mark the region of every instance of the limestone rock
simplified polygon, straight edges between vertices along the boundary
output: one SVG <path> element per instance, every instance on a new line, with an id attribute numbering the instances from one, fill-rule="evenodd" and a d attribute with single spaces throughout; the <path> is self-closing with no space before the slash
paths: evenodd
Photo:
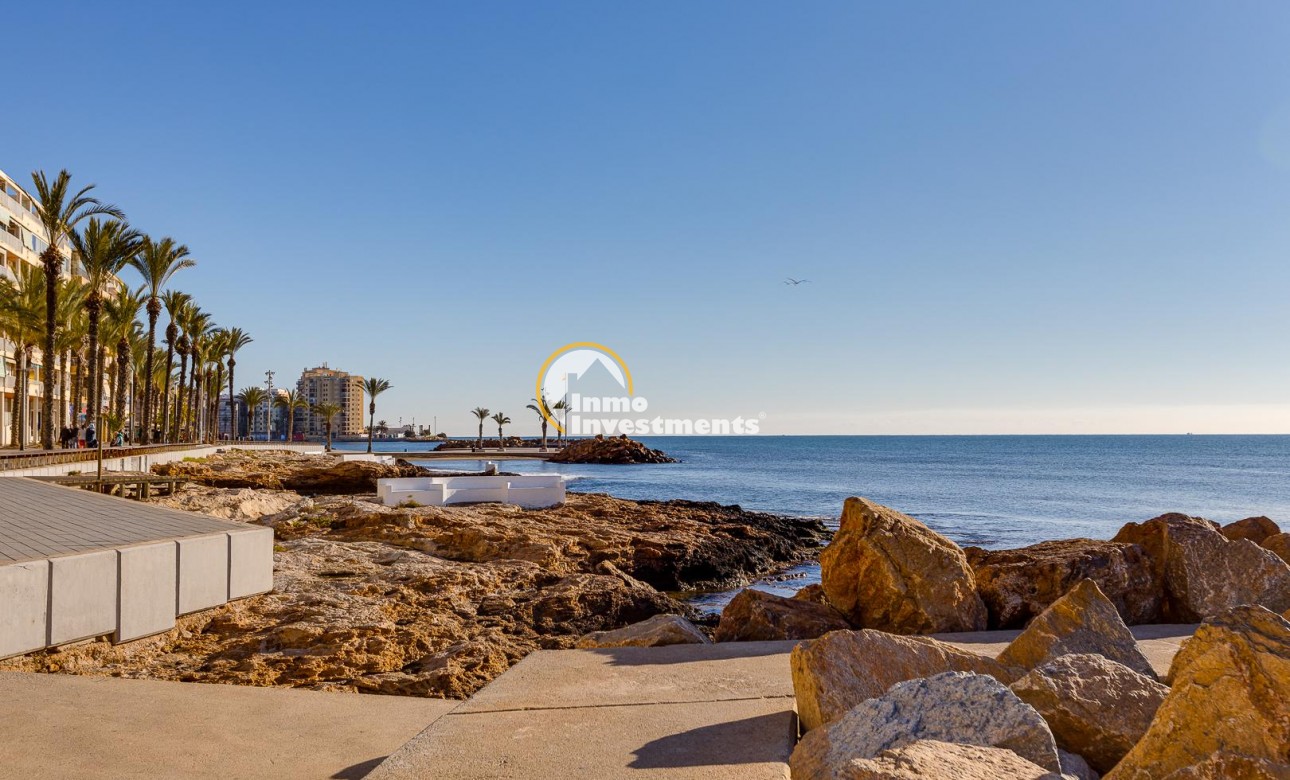
<path id="1" fill-rule="evenodd" d="M 795 600 L 799 600 L 828 605 L 827 597 L 821 584 L 811 584 L 800 589 L 791 597 Z"/>
<path id="2" fill-rule="evenodd" d="M 831 631 L 848 629 L 849 625 L 839 613 L 829 606 L 809 601 L 782 597 L 752 589 L 745 589 L 735 596 L 723 611 L 713 639 L 718 642 L 814 639 Z"/>
<path id="3" fill-rule="evenodd" d="M 642 443 L 623 435 L 616 437 L 607 437 L 599 434 L 592 439 L 585 439 L 573 441 L 550 457 L 549 461 L 566 463 L 625 464 L 648 463 L 673 463 L 678 462 L 659 450 L 648 448 Z"/>
<path id="4" fill-rule="evenodd" d="M 1017 678 L 1024 671 L 1008 668 L 993 659 L 963 650 L 928 637 L 900 636 L 872 630 L 831 632 L 816 640 L 800 643 L 792 652 L 790 662 L 799 718 L 803 728 L 809 730 L 841 718 L 848 710 L 866 700 L 880 696 L 892 686 L 901 682 L 951 671 L 974 672 L 992 676 L 1007 683 Z"/>
<path id="5" fill-rule="evenodd" d="M 1290 777 L 1290 622 L 1261 607 L 1246 604 L 1205 622 L 1175 656 L 1169 673 L 1171 688 L 1146 734 L 1107 777 L 1111 780 L 1155 780 L 1159 778 L 1248 777 Z"/>
<path id="6" fill-rule="evenodd" d="M 1169 691 L 1167 687 L 1116 662 L 1095 654 L 1071 654 L 1062 656 L 1037 668 L 1009 686 L 1018 697 L 1035 708 L 1048 723 L 1060 748 L 1080 755 L 1100 772 L 1108 772 L 1132 748 L 1147 730 L 1159 706 Z"/>
<path id="7" fill-rule="evenodd" d="M 813 770 L 794 771 L 794 780 L 940 780 L 1056 780 L 1058 776 L 1006 749 L 928 740 L 918 740 L 900 747 L 883 751 L 873 758 L 855 759 L 835 767 L 821 767 L 823 773 Z"/>
<path id="8" fill-rule="evenodd" d="M 1290 565 L 1290 533 L 1283 532 L 1267 537 L 1260 545 L 1275 554 L 1285 562 Z"/>
<path id="9" fill-rule="evenodd" d="M 579 648 L 652 647 L 679 644 L 706 644 L 710 641 L 693 623 L 681 616 L 673 614 L 655 616 L 641 622 L 629 625 L 619 629 L 594 632 L 581 637 L 575 645 Z"/>
<path id="10" fill-rule="evenodd" d="M 346 462 L 333 455 L 304 454 L 287 451 L 261 451 L 227 450 L 210 457 L 159 464 L 152 467 L 154 473 L 165 476 L 178 476 L 199 484 L 220 488 L 251 488 L 275 490 L 290 490 L 307 494 L 362 494 L 375 492 L 378 479 L 426 475 L 429 471 L 403 461 L 393 464 L 359 461 Z"/>
<path id="11" fill-rule="evenodd" d="M 1243 519 L 1229 524 L 1221 528 L 1221 533 L 1230 540 L 1248 540 L 1261 545 L 1265 539 L 1282 532 L 1276 523 L 1266 516 L 1258 516 Z"/>
<path id="12" fill-rule="evenodd" d="M 1167 622 L 1197 622 L 1222 613 L 1240 604 L 1259 604 L 1278 612 L 1290 607 L 1290 566 L 1274 554 L 1247 540 L 1229 540 L 1208 521 L 1170 513 L 1141 524 L 1129 523 L 1121 529 L 1113 541 L 1138 543 L 1145 548 L 1164 587 L 1163 619 Z"/>
<path id="13" fill-rule="evenodd" d="M 998 660 L 1008 666 L 1018 666 L 1030 670 L 1063 655 L 1075 653 L 1096 653 L 1154 679 L 1155 673 L 1115 608 L 1092 580 L 1084 580 L 1032 621 L 1028 627 L 1002 651 Z"/>
<path id="14" fill-rule="evenodd" d="M 855 759 L 867 759 L 922 739 L 1007 749 L 1051 772 L 1060 772 L 1060 764 L 1052 734 L 1041 716 L 991 676 L 949 671 L 929 678 L 899 682 L 880 697 L 863 701 L 829 726 L 807 732 L 791 755 L 790 765 L 794 779 L 846 777 L 844 768 Z"/>
<path id="15" fill-rule="evenodd" d="M 1058 755 L 1063 778 L 1073 778 L 1077 780 L 1100 780 L 1100 774 L 1092 768 L 1082 756 L 1058 748 Z"/>
<path id="16" fill-rule="evenodd" d="M 839 529 L 820 557 L 823 587 L 830 603 L 855 626 L 906 634 L 984 630 L 988 613 L 975 588 L 974 576 L 961 549 L 913 518 L 861 498 L 846 499 Z"/>
<path id="17" fill-rule="evenodd" d="M 977 589 L 988 609 L 991 629 L 1021 628 L 1083 579 L 1092 579 L 1117 608 L 1127 625 L 1160 622 L 1162 589 L 1144 549 L 1138 545 L 1087 539 L 1071 539 L 1044 542 L 1020 549 L 996 550 L 968 547 L 964 551 L 974 572 Z"/>

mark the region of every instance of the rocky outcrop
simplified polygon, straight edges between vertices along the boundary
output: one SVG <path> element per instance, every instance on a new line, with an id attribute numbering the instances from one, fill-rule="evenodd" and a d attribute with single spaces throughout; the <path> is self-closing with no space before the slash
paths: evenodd
<path id="1" fill-rule="evenodd" d="M 661 451 L 649 448 L 642 443 L 624 435 L 608 438 L 598 434 L 594 439 L 585 439 L 572 441 L 549 458 L 550 462 L 569 463 L 610 464 L 671 463 L 678 462 Z"/>
<path id="2" fill-rule="evenodd" d="M 1200 762 L 1173 772 L 1166 776 L 1163 780 L 1290 780 L 1290 770 L 1285 763 L 1253 758 L 1223 751 L 1219 751 Z"/>
<path id="3" fill-rule="evenodd" d="M 1290 533 L 1280 533 L 1267 537 L 1260 545 L 1277 555 L 1282 560 L 1290 565 Z"/>
<path id="4" fill-rule="evenodd" d="M 375 493 L 377 479 L 419 476 L 429 472 L 406 462 L 393 464 L 359 461 L 346 462 L 334 455 L 310 455 L 286 451 L 266 451 L 226 450 L 211 457 L 183 460 L 152 466 L 153 473 L 164 476 L 177 476 L 198 484 L 220 488 L 246 488 L 293 491 L 304 494 L 358 494 Z"/>
<path id="5" fill-rule="evenodd" d="M 905 634 L 984 630 L 987 623 L 987 611 L 976 591 L 974 576 L 961 549 L 913 518 L 864 499 L 851 497 L 844 504 L 840 526 L 827 548 L 820 555 L 822 584 L 828 599 L 854 626 Z"/>
<path id="6" fill-rule="evenodd" d="M 1221 527 L 1221 533 L 1230 540 L 1247 540 L 1261 545 L 1268 537 L 1278 534 L 1281 530 L 1276 523 L 1266 516 L 1259 516 L 1242 519 Z"/>
<path id="7" fill-rule="evenodd" d="M 1085 780 L 1100 780 L 1100 774 L 1090 766 L 1082 756 L 1064 750 L 1059 747 L 1057 751 L 1061 767 L 1062 779 Z"/>
<path id="8" fill-rule="evenodd" d="M 1121 529 L 1112 541 L 1136 543 L 1145 549 L 1162 584 L 1164 597 L 1162 617 L 1165 622 L 1192 623 L 1221 614 L 1240 604 L 1259 604 L 1278 612 L 1290 608 L 1290 566 L 1270 552 L 1247 540 L 1230 541 L 1210 521 L 1170 513 L 1139 524 L 1131 523 Z"/>
<path id="9" fill-rule="evenodd" d="M 1024 672 L 1007 667 L 990 658 L 971 653 L 928 637 L 900 636 L 872 630 L 832 632 L 816 640 L 800 643 L 792 652 L 790 662 L 799 720 L 803 729 L 813 729 L 841 718 L 848 710 L 866 700 L 880 696 L 893 685 L 905 681 L 953 671 L 983 673 L 1008 683 Z"/>
<path id="10" fill-rule="evenodd" d="M 922 739 L 1006 749 L 1051 772 L 1060 772 L 1060 763 L 1052 734 L 1041 716 L 991 676 L 951 672 L 924 679 L 909 680 L 891 687 L 884 695 L 861 702 L 833 724 L 807 732 L 789 758 L 794 780 L 847 777 L 847 766 L 855 760 L 871 759 L 888 750 L 897 749 Z"/>
<path id="11" fill-rule="evenodd" d="M 581 648 L 647 647 L 653 647 L 680 644 L 706 644 L 710 641 L 694 624 L 681 615 L 657 615 L 644 621 L 613 630 L 593 632 L 580 638 L 574 646 Z"/>
<path id="12" fill-rule="evenodd" d="M 301 495 L 288 491 L 271 491 L 246 488 L 201 488 L 185 487 L 174 494 L 156 499 L 154 503 L 176 509 L 207 514 L 224 519 L 238 521 L 253 521 L 265 516 L 287 511 L 301 502 Z"/>
<path id="13" fill-rule="evenodd" d="M 1049 725 L 1060 748 L 1082 756 L 1098 771 L 1107 772 L 1119 762 L 1146 732 L 1169 689 L 1155 680 L 1099 655 L 1091 654 L 1073 654 L 1062 656 L 1039 667 L 1009 686 L 1017 696 L 1038 711 Z"/>
<path id="14" fill-rule="evenodd" d="M 830 606 L 802 599 L 786 598 L 753 589 L 745 589 L 735 596 L 722 612 L 714 637 L 716 642 L 795 640 L 817 638 L 831 631 L 848 629 L 849 625 L 843 617 Z"/>
<path id="15" fill-rule="evenodd" d="M 1092 579 L 1116 607 L 1124 621 L 1130 625 L 1159 622 L 1161 614 L 1162 588 L 1145 550 L 1138 545 L 1087 539 L 1049 541 L 1019 549 L 993 551 L 969 546 L 964 551 L 973 570 L 977 589 L 989 612 L 990 629 L 1021 628 L 1083 579 Z"/>
<path id="16" fill-rule="evenodd" d="M 1108 776 L 1108 780 L 1149 780 L 1178 777 L 1260 777 L 1253 769 L 1260 766 L 1274 777 L 1290 777 L 1290 621 L 1263 608 L 1251 605 L 1239 607 L 1205 622 L 1175 656 L 1168 676 L 1171 688 L 1146 734 Z M 1249 774 L 1219 774 L 1221 767 L 1250 769 Z"/>
<path id="17" fill-rule="evenodd" d="M 1098 654 L 1154 679 L 1155 673 L 1115 608 L 1092 580 L 1084 580 L 1051 605 L 1002 651 L 998 660 L 1005 665 L 1031 670 L 1063 655 L 1081 653 Z"/>
<path id="18" fill-rule="evenodd" d="M 802 771 L 802 776 L 817 780 L 1001 780 L 1057 780 L 1058 776 L 1006 749 L 928 740 L 917 740 L 901 747 L 882 751 L 873 758 L 855 759 L 840 765 Z M 793 777 L 798 780 L 799 774 L 795 771 Z"/>

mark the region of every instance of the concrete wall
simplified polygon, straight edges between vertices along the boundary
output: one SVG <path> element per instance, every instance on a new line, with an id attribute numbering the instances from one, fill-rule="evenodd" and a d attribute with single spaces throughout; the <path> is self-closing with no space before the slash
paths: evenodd
<path id="1" fill-rule="evenodd" d="M 214 607 L 236 599 L 267 592 L 273 589 L 273 532 L 270 528 L 251 526 L 240 529 L 0 566 L 0 659 L 84 639 L 111 635 L 114 642 L 125 642 L 169 630 L 179 615 Z"/>
<path id="2" fill-rule="evenodd" d="M 429 506 L 490 502 L 507 503 L 527 508 L 540 508 L 554 506 L 565 501 L 565 479 L 558 475 L 531 475 L 513 477 L 499 476 L 435 477 L 382 479 L 378 481 L 378 497 L 386 506 L 394 506 L 407 501 Z"/>
<path id="3" fill-rule="evenodd" d="M 107 459 L 103 462 L 104 472 L 113 471 L 149 472 L 152 466 L 182 460 L 188 457 L 207 457 L 220 450 L 233 449 L 261 450 L 282 449 L 311 454 L 322 454 L 325 446 L 314 443 L 291 443 L 282 442 L 271 445 L 254 445 L 224 444 L 208 446 L 196 446 L 191 449 Z M 87 475 L 97 473 L 97 460 L 88 460 L 70 463 L 11 470 L 0 470 L 0 477 L 61 476 L 74 472 Z"/>

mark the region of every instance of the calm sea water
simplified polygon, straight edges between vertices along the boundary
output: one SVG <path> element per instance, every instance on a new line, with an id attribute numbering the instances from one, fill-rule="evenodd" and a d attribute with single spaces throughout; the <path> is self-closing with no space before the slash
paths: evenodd
<path id="1" fill-rule="evenodd" d="M 912 515 L 959 544 L 1008 549 L 1048 539 L 1081 536 L 1108 539 L 1124 522 L 1144 520 L 1167 511 L 1179 511 L 1224 522 L 1262 513 L 1280 522 L 1290 520 L 1290 436 L 1060 436 L 880 437 L 846 436 L 723 437 L 650 437 L 642 441 L 682 460 L 679 464 L 621 466 L 565 465 L 526 460 L 499 460 L 502 470 L 523 473 L 562 473 L 571 479 L 571 490 L 605 493 L 629 499 L 686 499 L 712 501 L 781 514 L 836 519 L 846 496 L 860 495 Z M 809 565 L 757 585 L 773 592 L 790 592 L 819 578 L 815 565 Z M 479 470 L 482 459 L 424 461 L 430 468 Z M 729 595 L 717 594 L 699 599 L 700 607 L 719 608 Z M 377 442 L 380 451 L 424 448 L 426 445 Z"/>

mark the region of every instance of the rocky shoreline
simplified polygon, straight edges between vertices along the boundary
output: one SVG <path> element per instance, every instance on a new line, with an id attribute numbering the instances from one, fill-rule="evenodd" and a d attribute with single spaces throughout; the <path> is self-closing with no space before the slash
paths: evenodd
<path id="1" fill-rule="evenodd" d="M 194 484 L 158 503 L 238 521 L 267 525 L 275 530 L 275 591 L 181 619 L 174 631 L 119 647 L 101 640 L 7 660 L 0 668 L 255 685 L 280 685 L 391 694 L 460 698 L 470 695 L 534 649 L 571 647 L 586 633 L 616 629 L 659 614 L 695 615 L 669 592 L 733 587 L 815 555 L 826 537 L 822 524 L 706 503 L 620 500 L 606 495 L 571 493 L 563 506 L 532 511 L 499 504 L 445 507 L 385 507 L 363 489 L 356 495 L 340 494 L 340 485 L 363 488 L 382 477 L 403 475 L 406 467 L 285 453 L 228 452 L 204 460 L 175 463 L 158 469 L 222 487 Z"/>

